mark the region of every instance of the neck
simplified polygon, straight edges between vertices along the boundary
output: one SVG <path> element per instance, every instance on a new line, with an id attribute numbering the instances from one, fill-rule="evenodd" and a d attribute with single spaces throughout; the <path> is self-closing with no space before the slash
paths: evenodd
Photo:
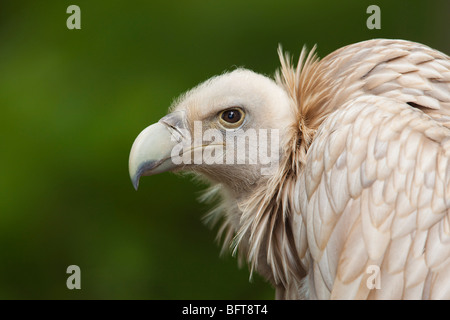
<path id="1" fill-rule="evenodd" d="M 222 252 L 233 247 L 233 254 L 237 253 L 239 262 L 248 262 L 251 272 L 256 271 L 270 281 L 275 286 L 281 286 L 288 287 L 290 283 L 298 282 L 305 275 L 296 251 L 291 225 L 292 216 L 295 210 L 292 201 L 297 173 L 292 171 L 284 172 L 284 168 L 291 168 L 287 163 L 293 160 L 286 158 L 275 174 L 260 181 L 254 185 L 252 190 L 245 193 L 240 193 L 224 184 L 213 184 L 202 200 L 211 199 L 214 195 L 219 194 L 222 200 L 220 204 L 208 214 L 208 220 L 214 224 L 221 220 L 223 224 L 219 230 L 218 238 L 223 241 Z M 291 281 L 294 277 L 298 281 Z"/>

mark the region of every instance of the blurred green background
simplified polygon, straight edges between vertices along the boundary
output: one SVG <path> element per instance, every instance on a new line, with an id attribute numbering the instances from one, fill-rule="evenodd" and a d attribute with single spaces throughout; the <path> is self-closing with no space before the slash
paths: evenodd
<path id="1" fill-rule="evenodd" d="M 450 1 L 264 1 L 260 0 L 192 1 L 21 1 L 1 0 L 0 12 L 0 299 L 272 299 L 275 291 L 257 275 L 250 284 L 247 267 L 238 268 L 236 259 L 230 256 L 220 257 L 218 244 L 214 241 L 216 232 L 203 225 L 201 218 L 209 207 L 196 201 L 204 186 L 169 173 L 142 179 L 139 191 L 133 189 L 128 176 L 128 154 L 134 139 L 141 130 L 164 115 L 172 100 L 181 93 L 213 75 L 240 65 L 271 76 L 279 64 L 276 52 L 278 43 L 297 57 L 302 45 L 312 46 L 316 43 L 321 57 L 342 46 L 366 39 L 381 37 L 406 39 L 420 42 L 450 54 Z M 381 30 L 366 29 L 366 7 L 375 3 L 381 7 Z M 73 263 L 81 268 L 81 290 L 68 290 L 66 268 Z M 81 30 L 67 30 L 67 6 L 75 4 L 81 8 Z"/>

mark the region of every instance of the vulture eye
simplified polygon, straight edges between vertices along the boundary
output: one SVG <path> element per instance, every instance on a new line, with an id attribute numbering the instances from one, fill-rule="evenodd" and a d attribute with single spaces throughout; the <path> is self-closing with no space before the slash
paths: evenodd
<path id="1" fill-rule="evenodd" d="M 236 128 L 241 125 L 244 119 L 245 114 L 244 113 L 241 109 L 237 108 L 232 108 L 221 112 L 220 117 L 220 121 L 223 126 L 227 128 Z"/>

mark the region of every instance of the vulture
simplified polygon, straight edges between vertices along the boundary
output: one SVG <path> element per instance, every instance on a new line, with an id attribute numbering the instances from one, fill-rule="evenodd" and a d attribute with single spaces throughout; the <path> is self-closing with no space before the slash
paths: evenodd
<path id="1" fill-rule="evenodd" d="M 450 299 L 450 57 L 423 44 L 403 40 L 373 39 L 345 46 L 320 59 L 314 50 L 302 49 L 296 67 L 290 55 L 277 48 L 281 65 L 272 78 L 240 67 L 207 80 L 174 101 L 167 115 L 141 132 L 132 145 L 129 160 L 129 174 L 136 190 L 140 177 L 168 171 L 193 173 L 211 183 L 203 199 L 219 198 L 218 204 L 207 216 L 212 223 L 220 223 L 218 238 L 228 250 L 274 286 L 276 299 Z"/>

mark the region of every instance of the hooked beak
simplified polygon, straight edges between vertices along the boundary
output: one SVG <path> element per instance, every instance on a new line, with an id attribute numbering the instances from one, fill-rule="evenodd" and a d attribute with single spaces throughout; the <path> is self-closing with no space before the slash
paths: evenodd
<path id="1" fill-rule="evenodd" d="M 158 122 L 146 128 L 138 135 L 133 144 L 130 152 L 129 161 L 129 173 L 133 186 L 137 191 L 139 184 L 139 180 L 141 176 L 147 176 L 172 170 L 179 166 L 172 162 L 171 155 L 172 150 L 179 142 L 182 135 L 180 129 L 184 129 L 183 113 L 175 112 L 164 117 Z"/>

